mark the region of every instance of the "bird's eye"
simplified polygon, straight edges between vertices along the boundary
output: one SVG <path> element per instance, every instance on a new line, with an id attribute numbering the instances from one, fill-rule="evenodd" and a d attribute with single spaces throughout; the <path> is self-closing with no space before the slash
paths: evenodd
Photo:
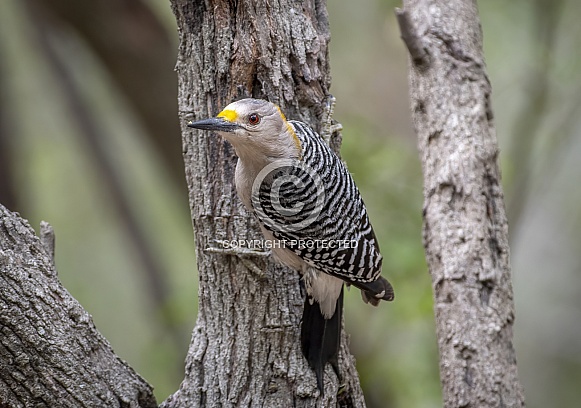
<path id="1" fill-rule="evenodd" d="M 248 121 L 250 125 L 256 125 L 260 123 L 261 119 L 260 115 L 256 114 L 258 113 L 253 113 L 248 116 Z"/>

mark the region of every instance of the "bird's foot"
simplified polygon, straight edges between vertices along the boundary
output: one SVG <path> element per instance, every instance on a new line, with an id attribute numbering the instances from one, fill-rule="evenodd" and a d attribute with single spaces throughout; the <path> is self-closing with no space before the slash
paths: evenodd
<path id="1" fill-rule="evenodd" d="M 227 241 L 214 241 L 222 246 L 218 247 L 211 246 L 204 249 L 204 252 L 218 254 L 236 256 L 242 263 L 246 267 L 260 279 L 264 278 L 264 271 L 259 267 L 249 258 L 254 257 L 267 257 L 271 255 L 271 251 L 267 251 L 252 249 L 250 248 L 226 245 Z"/>
<path id="2" fill-rule="evenodd" d="M 336 102 L 336 98 L 329 94 L 324 108 L 321 120 L 322 121 L 321 132 L 321 136 L 326 143 L 330 145 L 331 138 L 335 133 L 339 132 L 343 129 L 342 125 L 333 119 L 334 110 Z"/>

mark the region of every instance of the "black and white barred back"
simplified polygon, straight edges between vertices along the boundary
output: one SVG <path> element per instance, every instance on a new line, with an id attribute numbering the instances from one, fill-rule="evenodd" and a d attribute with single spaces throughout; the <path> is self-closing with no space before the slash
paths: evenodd
<path id="1" fill-rule="evenodd" d="M 346 167 L 340 159 L 311 127 L 299 121 L 289 121 L 301 143 L 302 149 L 302 158 L 293 164 L 283 165 L 270 173 L 261 184 L 258 196 L 253 198 L 253 207 L 260 221 L 279 240 L 308 264 L 319 270 L 344 280 L 364 290 L 371 288 L 366 284 L 377 281 L 381 272 L 382 259 L 377 240 L 369 220 L 366 209 L 358 189 Z"/>

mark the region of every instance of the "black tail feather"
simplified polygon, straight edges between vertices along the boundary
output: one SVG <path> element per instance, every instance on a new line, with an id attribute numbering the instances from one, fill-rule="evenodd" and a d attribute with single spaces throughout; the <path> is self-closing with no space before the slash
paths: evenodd
<path id="1" fill-rule="evenodd" d="M 394 291 L 392 285 L 384 278 L 380 276 L 378 279 L 373 282 L 359 283 L 352 283 L 361 290 L 362 298 L 365 303 L 370 303 L 374 306 L 377 306 L 381 300 L 392 301 L 394 298 Z"/>
<path id="2" fill-rule="evenodd" d="M 340 343 L 341 329 L 343 306 L 343 289 L 342 287 L 336 306 L 335 314 L 329 319 L 325 319 L 321 312 L 319 304 L 316 302 L 310 303 L 308 297 L 305 302 L 301 330 L 301 337 L 302 351 L 310 366 L 314 370 L 317 381 L 317 385 L 322 395 L 324 395 L 323 375 L 326 363 L 331 363 L 336 374 L 340 377 L 338 367 L 338 355 Z"/>

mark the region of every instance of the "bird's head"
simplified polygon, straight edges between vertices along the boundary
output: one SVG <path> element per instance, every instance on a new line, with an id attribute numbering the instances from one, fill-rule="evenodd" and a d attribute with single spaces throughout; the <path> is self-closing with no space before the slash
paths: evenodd
<path id="1" fill-rule="evenodd" d="M 293 129 L 278 106 L 268 101 L 248 98 L 231 103 L 227 106 L 214 118 L 188 123 L 189 127 L 217 132 L 234 146 L 238 156 L 243 160 L 248 159 L 270 159 L 291 158 L 295 159 L 301 157 L 301 145 Z"/>

